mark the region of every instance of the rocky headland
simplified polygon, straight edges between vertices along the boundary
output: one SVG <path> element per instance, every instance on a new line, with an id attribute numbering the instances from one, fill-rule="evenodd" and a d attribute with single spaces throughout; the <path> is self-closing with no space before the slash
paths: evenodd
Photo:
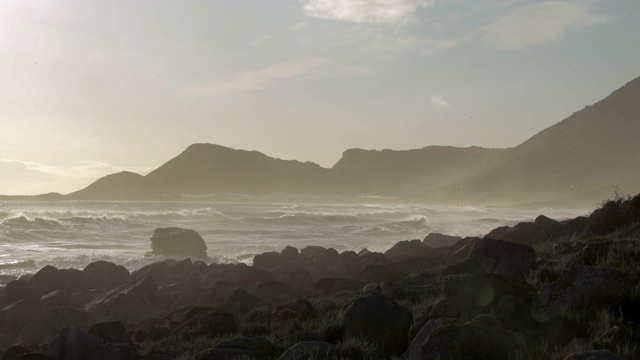
<path id="1" fill-rule="evenodd" d="M 58 269 L 48 265 L 33 275 L 21 277 L 0 288 L 0 359 L 403 359 L 640 359 L 640 241 L 640 195 L 610 200 L 587 216 L 560 222 L 541 215 L 532 222 L 494 230 L 482 238 L 459 238 L 430 233 L 424 240 L 400 241 L 383 253 L 362 250 L 358 252 L 311 246 L 300 249 L 292 247 L 255 256 L 252 265 L 208 263 L 206 243 L 195 231 L 173 228 L 157 229 L 151 238 L 153 254 L 183 256 L 178 259 L 162 260 L 132 272 L 121 266 L 100 260 L 82 269 Z"/>

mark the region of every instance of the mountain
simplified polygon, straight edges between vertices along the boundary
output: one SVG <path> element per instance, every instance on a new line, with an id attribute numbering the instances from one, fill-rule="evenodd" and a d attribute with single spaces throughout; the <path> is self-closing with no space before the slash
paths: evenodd
<path id="1" fill-rule="evenodd" d="M 636 78 L 604 99 L 575 113 L 566 119 L 542 131 L 518 146 L 507 151 L 498 158 L 484 171 L 463 181 L 464 192 L 460 194 L 462 198 L 485 202 L 495 198 L 508 203 L 528 201 L 549 201 L 561 199 L 568 202 L 585 201 L 585 205 L 593 205 L 593 201 L 599 201 L 612 196 L 616 187 L 627 193 L 640 193 L 640 120 L 640 78 Z"/>
<path id="2" fill-rule="evenodd" d="M 342 157 L 330 170 L 313 163 L 275 159 L 256 151 L 237 150 L 213 144 L 193 144 L 179 155 L 145 176 L 125 172 L 104 177 L 83 190 L 67 195 L 74 199 L 173 199 L 187 195 L 283 193 L 391 196 L 445 204 L 469 203 L 489 205 L 529 203 L 533 204 L 590 205 L 612 196 L 616 187 L 627 194 L 640 192 L 640 105 L 640 78 L 637 78 L 602 100 L 575 113 L 566 119 L 542 131 L 518 146 L 509 149 L 459 148 L 444 146 L 433 146 L 405 151 L 351 149 L 344 152 Z"/>

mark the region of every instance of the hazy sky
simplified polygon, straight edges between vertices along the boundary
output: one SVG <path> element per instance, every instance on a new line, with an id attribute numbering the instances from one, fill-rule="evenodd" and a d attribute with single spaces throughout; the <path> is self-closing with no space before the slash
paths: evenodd
<path id="1" fill-rule="evenodd" d="M 198 141 L 258 151 L 274 157 L 312 161 L 330 168 L 348 147 L 406 149 L 437 145 L 511 147 L 592 103 L 640 75 L 640 0 L 567 1 L 397 0 L 136 0 L 124 1 L 76 0 L 0 0 L 0 160 L 0 194 L 28 194 L 55 191 L 66 193 L 85 186 L 102 175 L 126 169 L 146 173 Z"/>

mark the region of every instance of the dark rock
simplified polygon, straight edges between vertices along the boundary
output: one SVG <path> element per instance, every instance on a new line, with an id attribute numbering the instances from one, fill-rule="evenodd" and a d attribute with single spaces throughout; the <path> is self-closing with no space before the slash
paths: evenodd
<path id="1" fill-rule="evenodd" d="M 123 324 L 119 321 L 109 322 L 96 324 L 92 325 L 88 332 L 91 335 L 99 339 L 104 343 L 110 343 L 114 344 L 121 343 L 127 343 L 131 342 L 126 329 Z"/>
<path id="2" fill-rule="evenodd" d="M 254 257 L 252 266 L 262 270 L 269 271 L 275 268 L 283 263 L 283 261 L 280 256 L 279 252 L 264 252 L 266 253 L 259 254 Z"/>
<path id="3" fill-rule="evenodd" d="M 517 354 L 526 348 L 525 341 L 505 328 L 498 320 L 486 315 L 481 315 L 468 323 L 460 324 L 454 320 L 449 322 L 443 320 L 443 325 L 436 327 L 421 345 L 417 351 L 418 346 L 412 347 L 408 359 L 440 359 L 444 360 L 457 359 L 479 359 L 510 360 L 516 358 Z"/>
<path id="4" fill-rule="evenodd" d="M 61 289 L 55 290 L 49 293 L 42 296 L 41 299 L 42 301 L 47 302 L 59 307 L 64 307 L 69 305 L 71 297 L 68 291 Z"/>
<path id="5" fill-rule="evenodd" d="M 443 269 L 442 274 L 443 276 L 464 274 L 467 273 L 478 273 L 482 271 L 482 270 L 478 262 L 472 259 L 467 259 L 465 261 L 448 265 Z"/>
<path id="6" fill-rule="evenodd" d="M 53 358 L 43 353 L 35 352 L 29 352 L 31 353 L 26 353 L 19 355 L 15 357 L 15 360 L 53 360 Z"/>
<path id="7" fill-rule="evenodd" d="M 448 264 L 454 264 L 462 262 L 468 259 L 469 255 L 475 246 L 482 238 L 471 237 L 467 237 L 457 242 L 449 248 L 449 251 L 447 255 L 446 262 Z"/>
<path id="8" fill-rule="evenodd" d="M 230 312 L 218 309 L 210 309 L 193 316 L 187 315 L 186 320 L 174 330 L 173 329 L 172 335 L 184 333 L 186 332 L 200 334 L 206 334 L 209 336 L 214 336 L 230 334 L 236 332 L 238 329 L 238 322 L 236 316 Z"/>
<path id="9" fill-rule="evenodd" d="M 157 291 L 157 287 L 152 278 L 148 277 L 143 280 L 120 286 L 98 297 L 86 305 L 87 311 L 96 316 L 98 321 L 102 322 L 117 321 L 116 320 L 138 322 L 147 318 L 156 318 L 160 316 L 159 311 L 152 305 L 153 299 Z"/>
<path id="10" fill-rule="evenodd" d="M 73 308 L 61 308 L 53 310 L 47 314 L 45 318 L 29 323 L 23 330 L 21 334 L 21 338 L 23 342 L 33 344 L 39 344 L 47 341 L 57 334 L 62 329 L 66 327 L 80 328 L 84 329 L 93 323 L 93 317 L 85 311 Z"/>
<path id="11" fill-rule="evenodd" d="M 486 239 L 486 238 L 477 242 L 469 255 L 469 259 L 477 261 L 485 272 L 524 277 L 526 276 L 535 259 L 535 253 L 531 246 L 519 244 L 498 240 Z"/>
<path id="12" fill-rule="evenodd" d="M 169 270 L 171 262 L 169 261 L 163 261 L 150 264 L 145 266 L 135 271 L 131 275 L 132 281 L 137 281 L 142 280 L 148 277 L 152 278 L 156 284 L 162 283 L 169 275 L 170 270 Z"/>
<path id="13" fill-rule="evenodd" d="M 276 280 L 287 284 L 293 288 L 302 291 L 309 289 L 313 287 L 313 280 L 308 270 L 304 269 L 297 265 L 290 263 L 284 263 L 271 270 L 271 273 L 276 276 Z"/>
<path id="14" fill-rule="evenodd" d="M 12 345 L 18 340 L 13 334 L 7 333 L 0 333 L 0 350 L 9 348 Z"/>
<path id="15" fill-rule="evenodd" d="M 562 316 L 568 310 L 589 308 L 595 306 L 613 304 L 622 299 L 633 287 L 633 280 L 630 274 L 611 269 L 602 269 L 580 265 L 572 265 L 569 269 L 562 272 L 559 279 L 555 282 L 544 286 L 538 293 L 534 301 L 534 319 L 543 322 Z"/>
<path id="16" fill-rule="evenodd" d="M 533 222 L 523 222 L 511 227 L 501 227 L 493 230 L 484 237 L 490 239 L 506 241 L 519 244 L 534 245 L 547 241 L 561 226 L 559 222 L 541 215 Z"/>
<path id="17" fill-rule="evenodd" d="M 380 283 L 386 281 L 400 280 L 406 275 L 395 271 L 383 265 L 369 265 L 359 273 L 358 280 L 364 283 Z"/>
<path id="18" fill-rule="evenodd" d="M 316 257 L 316 255 L 320 254 L 327 250 L 326 248 L 319 246 L 315 246 L 311 245 L 313 246 L 308 246 L 300 250 L 301 255 L 305 256 L 307 258 L 312 259 Z"/>
<path id="19" fill-rule="evenodd" d="M 361 338 L 368 342 L 377 346 L 381 355 L 388 356 L 401 353 L 406 348 L 407 342 L 407 334 L 412 322 L 411 314 L 394 301 L 381 294 L 374 292 L 370 292 L 366 294 L 358 296 L 344 307 L 342 311 L 347 336 L 357 338 Z"/>
<path id="20" fill-rule="evenodd" d="M 130 279 L 130 274 L 128 270 L 122 266 L 117 265 L 113 263 L 105 261 L 95 261 L 86 266 L 82 271 L 87 282 L 91 288 L 108 289 L 127 283 Z"/>
<path id="21" fill-rule="evenodd" d="M 297 248 L 290 246 L 286 246 L 280 253 L 280 258 L 284 261 L 285 261 L 289 262 L 298 260 L 300 256 L 300 253 Z"/>
<path id="22" fill-rule="evenodd" d="M 454 324 L 458 325 L 463 323 L 459 319 L 442 317 L 441 318 L 430 320 L 425 323 L 419 330 L 411 342 L 404 356 L 409 360 L 420 360 L 424 359 L 420 356 L 420 351 L 422 346 L 432 333 L 439 328 L 447 325 Z"/>
<path id="23" fill-rule="evenodd" d="M 2 326 L 1 330 L 19 336 L 24 328 L 29 324 L 45 316 L 48 311 L 39 298 L 26 298 L 6 307 L 0 311 L 0 326 Z"/>
<path id="24" fill-rule="evenodd" d="M 424 257 L 428 256 L 433 255 L 433 249 L 426 245 L 422 241 L 415 239 L 417 240 L 409 240 L 401 241 L 397 243 L 383 254 L 393 262 L 397 262 L 412 258 L 420 257 Z"/>
<path id="25" fill-rule="evenodd" d="M 357 292 L 363 287 L 364 283 L 360 281 L 351 279 L 338 279 L 338 280 L 334 285 L 331 291 L 333 293 L 338 293 L 344 291 L 352 291 Z"/>
<path id="26" fill-rule="evenodd" d="M 48 345 L 47 354 L 56 360 L 87 359 L 94 359 L 98 353 L 103 350 L 102 343 L 97 339 L 88 334 L 84 331 L 72 328 L 63 328 L 59 334 L 52 338 Z"/>
<path id="27" fill-rule="evenodd" d="M 327 359 L 336 358 L 338 353 L 336 346 L 327 342 L 313 341 L 304 341 L 296 344 L 285 351 L 277 360 L 293 360 L 317 358 L 320 359 L 325 358 Z"/>
<path id="28" fill-rule="evenodd" d="M 273 303 L 280 303 L 283 301 L 288 301 L 295 297 L 295 293 L 290 286 L 285 283 L 277 281 L 270 281 L 256 285 L 254 292 L 255 295 L 260 298 Z"/>
<path id="29" fill-rule="evenodd" d="M 221 309 L 229 311 L 240 314 L 246 313 L 254 309 L 262 307 L 269 306 L 269 302 L 261 299 L 251 294 L 244 289 L 238 288 L 231 295 L 220 307 Z"/>
<path id="30" fill-rule="evenodd" d="M 14 280 L 7 283 L 5 289 L 5 293 L 2 297 L 2 302 L 5 306 L 11 304 L 26 298 L 39 296 L 38 292 L 30 286 L 29 282 L 24 280 Z"/>
<path id="31" fill-rule="evenodd" d="M 479 303 L 487 304 L 499 300 L 502 296 L 511 295 L 521 299 L 526 302 L 531 302 L 535 295 L 535 288 L 524 280 L 516 277 L 498 274 L 493 274 L 480 273 L 476 274 L 470 274 L 454 275 L 445 277 L 442 282 L 442 287 L 444 294 L 448 297 L 458 297 L 466 299 Z"/>
<path id="32" fill-rule="evenodd" d="M 299 320 L 308 319 L 316 316 L 318 312 L 313 305 L 306 300 L 297 300 L 297 301 L 278 306 L 266 313 L 257 317 L 254 321 L 258 323 L 266 323 L 277 322 L 284 323 L 293 320 Z"/>
<path id="33" fill-rule="evenodd" d="M 28 354 L 32 350 L 22 345 L 13 345 L 9 347 L 3 352 L 2 353 L 2 360 L 13 360 L 20 356 L 24 354 Z"/>
<path id="34" fill-rule="evenodd" d="M 423 239 L 423 243 L 428 246 L 432 248 L 447 247 L 451 246 L 462 239 L 460 236 L 455 236 L 447 235 L 439 233 L 430 233 Z"/>
<path id="35" fill-rule="evenodd" d="M 207 258 L 207 247 L 202 237 L 197 232 L 193 230 L 172 227 L 170 228 L 156 228 L 151 238 L 151 247 L 153 255 L 176 256 L 190 256 L 198 258 Z"/>
<path id="36" fill-rule="evenodd" d="M 564 360 L 624 360 L 623 358 L 609 350 L 588 350 L 586 351 L 575 352 L 567 356 Z"/>
<path id="37" fill-rule="evenodd" d="M 579 217 L 561 222 L 559 228 L 549 239 L 549 241 L 555 241 L 560 240 L 566 238 L 577 238 L 581 236 L 588 228 L 590 223 L 589 218 L 583 216 L 579 216 Z"/>
<path id="38" fill-rule="evenodd" d="M 29 284 L 41 295 L 46 294 L 52 291 L 66 288 L 67 283 L 63 277 L 62 277 L 57 268 L 47 265 L 34 274 L 29 281 Z"/>

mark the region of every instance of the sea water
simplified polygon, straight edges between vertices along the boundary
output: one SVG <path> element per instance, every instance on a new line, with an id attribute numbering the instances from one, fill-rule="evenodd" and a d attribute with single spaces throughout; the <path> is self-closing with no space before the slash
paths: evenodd
<path id="1" fill-rule="evenodd" d="M 83 268 L 92 261 L 107 260 L 134 270 L 162 258 L 149 256 L 151 235 L 156 227 L 182 227 L 196 230 L 205 240 L 210 258 L 207 262 L 250 262 L 253 255 L 268 251 L 279 251 L 288 245 L 300 248 L 310 245 L 332 247 L 339 251 L 368 249 L 374 251 L 385 251 L 399 241 L 423 238 L 431 232 L 462 236 L 482 236 L 498 226 L 511 225 L 524 221 L 531 221 L 541 214 L 560 220 L 586 214 L 584 210 L 548 209 L 527 210 L 506 208 L 454 207 L 421 205 L 374 201 L 365 198 L 348 201 L 323 198 L 256 199 L 243 197 L 220 200 L 176 202 L 5 201 L 0 202 L 0 284 L 24 274 L 33 273 L 43 266 L 52 265 L 61 268 Z"/>

